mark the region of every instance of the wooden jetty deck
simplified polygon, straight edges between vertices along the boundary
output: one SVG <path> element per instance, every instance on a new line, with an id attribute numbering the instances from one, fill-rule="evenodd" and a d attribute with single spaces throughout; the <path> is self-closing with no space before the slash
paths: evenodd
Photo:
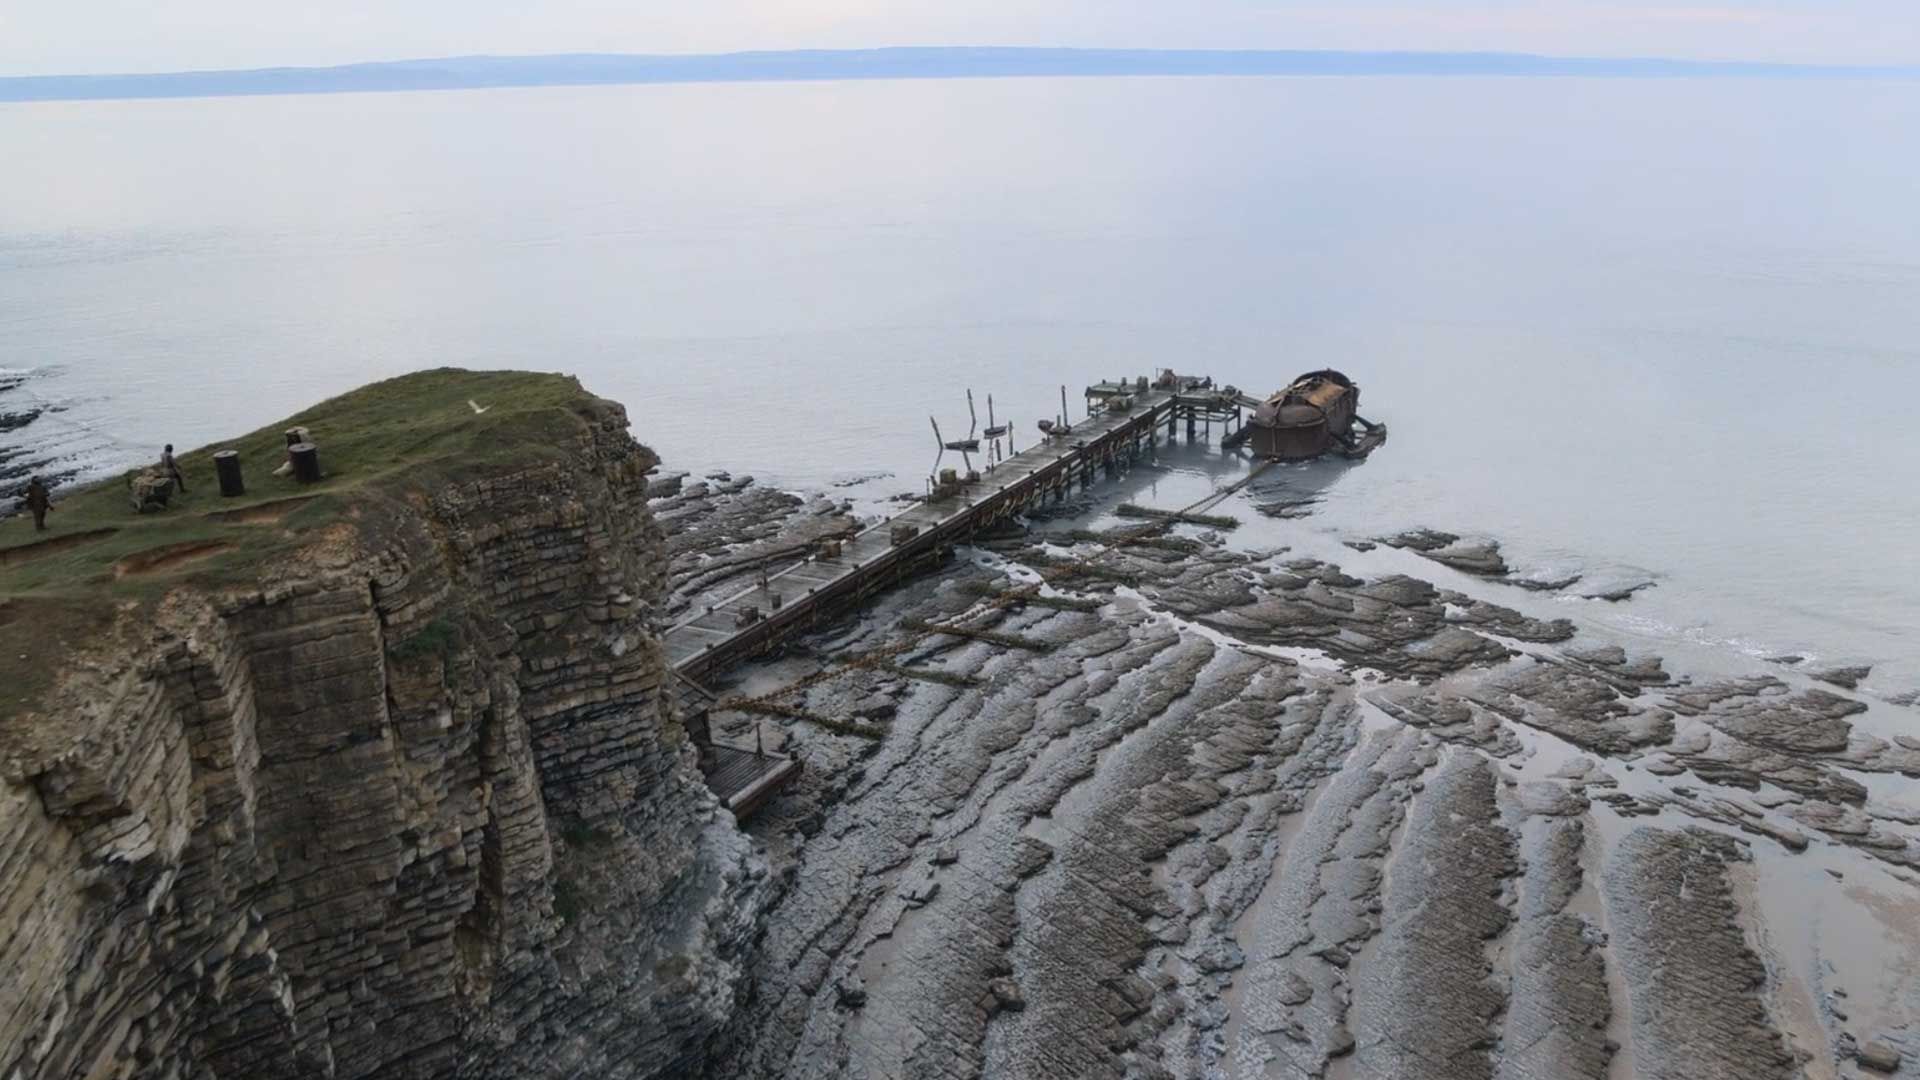
<path id="1" fill-rule="evenodd" d="M 1047 498 L 1062 498 L 1074 484 L 1091 485 L 1098 474 L 1153 446 L 1162 426 L 1171 430 L 1188 414 L 1232 416 L 1236 405 L 1221 391 L 1136 390 L 1135 384 L 1102 384 L 1088 389 L 1089 398 L 1101 403 L 1093 415 L 1072 425 L 1070 434 L 1050 438 L 1008 457 L 947 498 L 925 501 L 861 530 L 833 555 L 813 554 L 768 573 L 764 581 L 690 615 L 669 628 L 663 638 L 670 664 L 677 673 L 700 681 L 817 620 L 822 615 L 861 600 L 945 554 L 974 535 Z M 1124 395 L 1132 400 L 1126 411 L 1113 411 L 1104 404 Z"/>
<path id="2" fill-rule="evenodd" d="M 676 706 L 691 740 L 698 749 L 700 768 L 711 791 L 737 819 L 744 819 L 801 774 L 802 763 L 788 755 L 766 752 L 757 739 L 750 742 L 714 736 L 711 729 L 711 713 L 718 699 L 697 681 L 676 672 L 673 684 Z"/>
<path id="3" fill-rule="evenodd" d="M 1230 387 L 1216 391 L 1209 380 L 1188 378 L 1156 386 L 1143 379 L 1096 384 L 1085 391 L 1091 413 L 1064 434 L 1057 433 L 982 470 L 973 481 L 963 476 L 953 489 L 867 527 L 832 551 L 822 549 L 767 573 L 762 581 L 675 622 L 662 636 L 669 663 L 685 685 L 699 692 L 681 693 L 682 714 L 698 717 L 690 726 L 704 735 L 712 697 L 699 687 L 712 675 L 868 598 L 899 581 L 944 559 L 955 546 L 1046 499 L 1062 499 L 1075 484 L 1085 487 L 1143 453 L 1151 453 L 1164 427 L 1170 441 L 1184 418 L 1190 442 L 1199 419 L 1237 424 L 1245 399 Z M 784 756 L 717 744 L 710 737 L 702 743 L 710 781 L 719 797 L 742 816 L 798 773 L 798 763 Z"/>
<path id="4" fill-rule="evenodd" d="M 743 819 L 759 808 L 788 783 L 799 776 L 801 769 L 799 762 L 787 755 L 767 753 L 723 743 L 714 743 L 702 748 L 702 767 L 709 786 L 724 805 L 739 819 Z"/>

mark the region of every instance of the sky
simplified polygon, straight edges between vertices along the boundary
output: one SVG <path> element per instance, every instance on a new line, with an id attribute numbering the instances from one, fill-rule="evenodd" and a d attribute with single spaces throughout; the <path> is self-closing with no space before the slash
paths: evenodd
<path id="1" fill-rule="evenodd" d="M 1920 64 L 1920 0 L 1317 0 L 299 0 L 0 0 L 0 75 L 79 74 L 312 65 L 457 55 L 577 52 L 675 53 L 798 48 L 855 48 L 894 45 L 1011 45 L 1140 48 L 1239 48 L 1529 52 L 1574 56 L 1647 56 L 1817 63 Z"/>

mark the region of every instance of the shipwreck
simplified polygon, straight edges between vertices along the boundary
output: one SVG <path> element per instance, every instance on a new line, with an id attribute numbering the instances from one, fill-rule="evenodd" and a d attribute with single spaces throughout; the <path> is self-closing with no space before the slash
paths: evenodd
<path id="1" fill-rule="evenodd" d="M 1255 404 L 1245 427 L 1247 447 L 1258 457 L 1280 460 L 1305 460 L 1332 453 L 1351 458 L 1364 457 L 1386 440 L 1386 425 L 1369 421 L 1358 415 L 1360 386 L 1340 371 L 1324 369 L 1300 375 L 1288 387 Z"/>

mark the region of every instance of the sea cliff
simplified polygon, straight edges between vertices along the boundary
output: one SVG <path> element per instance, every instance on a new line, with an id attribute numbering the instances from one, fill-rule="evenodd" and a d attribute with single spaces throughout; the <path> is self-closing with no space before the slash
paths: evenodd
<path id="1" fill-rule="evenodd" d="M 256 494 L 227 502 L 199 493 L 155 520 L 118 521 L 114 491 L 68 500 L 68 530 L 98 537 L 9 558 L 1 613 L 8 663 L 0 810 L 0 1077 L 479 1077 L 676 1075 L 695 1067 L 738 994 L 765 870 L 704 787 L 664 687 L 669 677 L 653 629 L 669 558 L 644 496 L 654 455 L 629 436 L 624 410 L 559 377 L 433 372 L 377 385 L 298 416 L 332 460 L 328 482 L 290 499 L 267 471 L 278 426 L 240 440 Z"/>

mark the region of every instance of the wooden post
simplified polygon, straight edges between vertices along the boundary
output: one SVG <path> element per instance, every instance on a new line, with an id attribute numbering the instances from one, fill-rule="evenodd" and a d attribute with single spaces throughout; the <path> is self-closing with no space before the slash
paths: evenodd
<path id="1" fill-rule="evenodd" d="M 236 451 L 224 450 L 214 453 L 213 458 L 222 497 L 235 497 L 245 494 L 240 457 Z"/>
<path id="2" fill-rule="evenodd" d="M 316 483 L 323 477 L 317 455 L 317 448 L 313 443 L 303 442 L 289 446 L 289 455 L 292 461 L 294 477 L 301 483 Z"/>

